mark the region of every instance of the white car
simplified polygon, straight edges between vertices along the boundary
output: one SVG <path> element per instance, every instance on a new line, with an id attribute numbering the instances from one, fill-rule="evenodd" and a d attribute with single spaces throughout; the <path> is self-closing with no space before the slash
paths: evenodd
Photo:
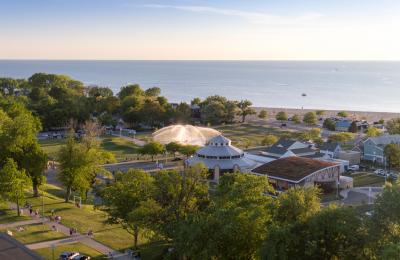
<path id="1" fill-rule="evenodd" d="M 359 169 L 359 165 L 353 165 L 351 166 L 347 169 L 354 171 L 358 171 Z"/>
<path id="2" fill-rule="evenodd" d="M 62 253 L 61 253 L 59 257 L 60 259 L 61 260 L 65 260 L 74 259 L 74 257 L 79 256 L 79 253 L 77 252 L 64 252 Z"/>
<path id="3" fill-rule="evenodd" d="M 385 176 L 386 174 L 386 172 L 382 169 L 378 169 L 374 171 L 375 174 L 381 176 Z"/>

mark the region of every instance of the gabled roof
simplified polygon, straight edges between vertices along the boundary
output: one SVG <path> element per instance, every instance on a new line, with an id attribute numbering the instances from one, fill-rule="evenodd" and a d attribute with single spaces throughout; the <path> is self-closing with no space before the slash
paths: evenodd
<path id="1" fill-rule="evenodd" d="M 280 139 L 279 141 L 274 144 L 270 147 L 265 150 L 265 152 L 275 154 L 284 154 L 289 148 L 291 146 L 297 141 L 294 140 L 284 139 Z"/>
<path id="2" fill-rule="evenodd" d="M 324 161 L 301 157 L 286 157 L 262 165 L 252 170 L 252 172 L 259 174 L 266 175 L 272 178 L 274 177 L 291 181 L 297 182 L 317 171 L 330 167 L 337 165 L 338 164 Z"/>
<path id="3" fill-rule="evenodd" d="M 386 145 L 392 143 L 400 143 L 400 135 L 380 135 L 382 136 L 372 137 L 371 137 L 364 141 L 364 143 L 370 140 L 373 142 L 377 145 Z"/>
<path id="4" fill-rule="evenodd" d="M 317 152 L 313 149 L 306 147 L 308 148 L 304 148 L 292 149 L 290 151 L 297 155 L 298 154 L 310 153 L 314 153 Z"/>
<path id="5" fill-rule="evenodd" d="M 340 144 L 336 142 L 325 142 L 320 148 L 321 151 L 327 151 L 334 152 Z"/>

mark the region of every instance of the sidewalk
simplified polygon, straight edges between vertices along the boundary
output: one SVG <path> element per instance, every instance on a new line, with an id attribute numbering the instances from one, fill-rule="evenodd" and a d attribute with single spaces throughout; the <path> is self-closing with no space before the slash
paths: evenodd
<path id="1" fill-rule="evenodd" d="M 10 223 L 0 224 L 0 229 L 4 229 L 11 228 L 15 227 L 28 225 L 42 223 L 42 219 L 33 219 L 31 220 L 21 221 Z"/>
<path id="2" fill-rule="evenodd" d="M 117 258 L 125 256 L 119 252 L 112 249 L 98 242 L 93 239 L 88 237 L 85 235 L 76 232 L 74 236 L 70 237 L 70 228 L 59 223 L 50 221 L 47 217 L 44 220 L 44 224 L 48 225 L 51 229 L 53 225 L 56 227 L 57 231 L 62 233 L 69 237 L 68 238 L 49 241 L 42 242 L 28 245 L 31 249 L 50 247 L 54 244 L 54 245 L 75 243 L 76 242 L 80 242 L 90 247 L 107 256 L 111 251 L 115 259 Z M 42 223 L 43 219 L 41 216 L 37 217 L 33 216 L 29 216 L 33 219 L 32 220 L 22 221 L 6 224 L 1 224 L 3 228 L 13 227 L 18 226 L 30 225 L 31 224 Z M 15 205 L 11 204 L 10 205 L 11 208 L 15 207 Z"/>

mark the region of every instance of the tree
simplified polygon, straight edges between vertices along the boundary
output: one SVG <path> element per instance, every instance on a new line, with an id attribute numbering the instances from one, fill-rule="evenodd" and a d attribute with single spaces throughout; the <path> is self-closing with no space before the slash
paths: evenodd
<path id="1" fill-rule="evenodd" d="M 238 109 L 239 107 L 238 115 L 242 117 L 242 122 L 246 122 L 245 121 L 246 116 L 256 114 L 256 112 L 252 107 L 251 109 L 252 103 L 252 102 L 248 100 L 241 100 L 241 101 L 237 103 Z"/>
<path id="2" fill-rule="evenodd" d="M 150 155 L 152 159 L 153 162 L 154 160 L 154 156 L 158 155 L 163 153 L 165 149 L 163 145 L 161 143 L 155 142 L 150 142 L 141 147 L 139 151 L 141 154 Z"/>
<path id="3" fill-rule="evenodd" d="M 333 119 L 328 118 L 324 120 L 323 124 L 323 128 L 325 128 L 331 131 L 335 131 L 336 127 L 335 121 L 331 120 Z"/>
<path id="4" fill-rule="evenodd" d="M 179 150 L 179 152 L 187 157 L 187 158 L 195 154 L 196 152 L 200 147 L 196 145 L 182 145 Z"/>
<path id="5" fill-rule="evenodd" d="M 366 136 L 369 137 L 375 137 L 381 135 L 382 133 L 378 128 L 371 126 L 369 126 L 365 131 Z"/>
<path id="6" fill-rule="evenodd" d="M 7 159 L 5 163 L 1 169 L 0 167 L 0 194 L 3 199 L 16 203 L 17 207 L 17 213 L 20 217 L 20 206 L 23 202 L 25 197 L 25 189 L 29 188 L 30 182 L 30 178 L 26 174 L 24 170 L 19 170 L 16 162 L 12 159 Z"/>
<path id="7" fill-rule="evenodd" d="M 348 113 L 345 111 L 341 111 L 337 113 L 337 116 L 344 118 L 348 117 Z"/>
<path id="8" fill-rule="evenodd" d="M 138 84 L 133 84 L 135 85 L 128 85 L 121 88 L 119 94 L 118 92 L 118 96 L 120 100 L 124 100 L 126 97 L 131 96 L 143 96 L 144 94 L 144 92 Z"/>
<path id="9" fill-rule="evenodd" d="M 400 146 L 397 144 L 392 143 L 385 146 L 384 150 L 384 154 L 389 167 L 392 168 L 399 168 L 400 166 Z"/>
<path id="10" fill-rule="evenodd" d="M 0 106 L 0 168 L 7 159 L 12 159 L 18 166 L 18 170 L 23 170 L 30 177 L 32 181 L 34 196 L 38 196 L 38 186 L 42 184 L 45 180 L 43 175 L 47 162 L 47 157 L 40 147 L 36 137 L 41 127 L 38 118 L 34 117 L 22 104 L 12 99 L 2 99 Z M 1 110 L 2 106 L 5 110 Z"/>
<path id="11" fill-rule="evenodd" d="M 271 214 L 268 206 L 272 199 L 263 194 L 270 189 L 266 178 L 247 174 L 239 174 L 227 174 L 221 177 L 216 193 L 212 198 L 212 202 L 207 209 L 196 214 L 192 214 L 179 226 L 174 245 L 181 256 L 190 259 L 256 259 L 258 256 L 258 252 L 266 236 L 266 227 L 271 219 Z"/>
<path id="12" fill-rule="evenodd" d="M 39 196 L 39 187 L 44 184 L 46 180 L 43 174 L 46 168 L 47 164 L 47 156 L 36 142 L 24 148 L 24 152 L 20 159 L 21 167 L 24 169 L 31 180 L 34 198 Z"/>
<path id="13" fill-rule="evenodd" d="M 95 179 L 98 173 L 104 172 L 103 168 L 100 165 L 107 161 L 113 161 L 113 158 L 111 154 L 106 152 L 99 148 L 98 142 L 88 134 L 85 137 L 80 143 L 75 140 L 71 132 L 65 143 L 65 145 L 61 147 L 58 156 L 58 160 L 60 164 L 60 170 L 57 174 L 58 179 L 66 189 L 66 194 L 65 201 L 68 202 L 72 191 L 76 191 L 83 195 L 87 195 L 90 188 L 94 185 Z"/>
<path id="14" fill-rule="evenodd" d="M 201 99 L 197 97 L 195 98 L 191 101 L 191 105 L 200 105 L 201 103 Z"/>
<path id="15" fill-rule="evenodd" d="M 325 111 L 323 110 L 319 110 L 315 111 L 316 115 L 319 116 L 323 116 L 325 113 Z"/>
<path id="16" fill-rule="evenodd" d="M 356 122 L 354 121 L 353 121 L 350 126 L 348 130 L 349 132 L 353 133 L 357 133 L 358 131 L 358 127 Z"/>
<path id="17" fill-rule="evenodd" d="M 177 142 L 171 142 L 167 144 L 166 147 L 165 147 L 168 152 L 174 155 L 174 159 L 176 157 L 176 153 L 181 150 L 182 146 L 182 145 Z"/>
<path id="18" fill-rule="evenodd" d="M 277 142 L 278 141 L 278 137 L 277 137 L 273 135 L 266 135 L 263 139 L 261 143 L 262 143 L 263 146 L 270 146 Z"/>
<path id="19" fill-rule="evenodd" d="M 320 191 L 317 187 L 313 187 L 311 188 L 292 188 L 278 196 L 275 206 L 274 205 L 273 217 L 276 223 L 283 225 L 298 222 L 304 222 L 309 218 L 317 213 L 320 209 L 320 198 L 319 200 Z"/>
<path id="20" fill-rule="evenodd" d="M 299 115 L 297 114 L 296 114 L 292 116 L 292 121 L 297 124 L 300 124 L 301 123 L 301 119 Z"/>
<path id="21" fill-rule="evenodd" d="M 368 229 L 367 231 L 370 236 L 370 241 L 369 245 L 375 253 L 375 254 L 379 254 L 386 249 L 388 251 L 388 247 L 400 239 L 400 188 L 399 184 L 388 184 L 383 190 L 377 197 L 374 203 L 373 212 L 371 219 L 368 223 Z"/>
<path id="22" fill-rule="evenodd" d="M 157 87 L 154 87 L 146 89 L 144 94 L 149 97 L 158 97 L 161 93 L 161 89 Z"/>
<path id="23" fill-rule="evenodd" d="M 182 173 L 175 170 L 160 171 L 155 177 L 155 195 L 154 200 L 158 206 L 158 212 L 151 217 L 152 221 L 151 225 L 157 233 L 169 241 L 176 239 L 176 231 L 179 224 L 187 219 L 189 215 L 196 214 L 202 211 L 208 206 L 209 200 L 208 184 L 206 180 L 208 173 L 208 169 L 202 164 L 199 164 L 186 168 Z"/>
<path id="24" fill-rule="evenodd" d="M 350 141 L 353 137 L 352 133 L 344 132 L 343 133 L 339 133 L 333 134 L 328 137 L 328 140 L 331 142 L 338 142 L 342 144 L 344 144 Z"/>
<path id="25" fill-rule="evenodd" d="M 277 119 L 275 120 L 284 121 L 288 120 L 288 117 L 286 113 L 287 112 L 281 111 L 277 113 L 275 118 Z"/>
<path id="26" fill-rule="evenodd" d="M 386 127 L 388 132 L 393 135 L 396 134 L 400 134 L 400 118 L 394 118 L 396 119 L 392 119 L 388 121 L 387 120 Z"/>
<path id="27" fill-rule="evenodd" d="M 258 117 L 261 119 L 266 119 L 268 116 L 268 112 L 264 109 L 263 109 L 259 112 Z"/>
<path id="28" fill-rule="evenodd" d="M 108 222 L 114 224 L 119 224 L 134 237 L 134 247 L 137 248 L 138 240 L 140 234 L 149 234 L 151 229 L 147 217 L 151 216 L 158 208 L 154 204 L 153 199 L 155 191 L 154 178 L 149 174 L 141 170 L 135 169 L 131 169 L 124 173 L 117 173 L 115 176 L 115 181 L 99 191 L 99 194 L 102 200 L 100 207 L 103 210 L 108 214 Z M 145 206 L 146 204 L 151 205 L 153 211 L 147 211 L 143 214 L 145 210 L 150 209 Z M 139 214 L 142 218 L 138 218 Z"/>
<path id="29" fill-rule="evenodd" d="M 307 112 L 303 117 L 303 121 L 304 123 L 309 125 L 313 125 L 317 123 L 317 117 L 315 113 L 316 112 Z"/>

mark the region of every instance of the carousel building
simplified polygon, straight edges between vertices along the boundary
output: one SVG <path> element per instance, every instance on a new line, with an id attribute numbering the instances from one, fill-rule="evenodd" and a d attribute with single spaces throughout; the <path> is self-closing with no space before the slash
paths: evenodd
<path id="1" fill-rule="evenodd" d="M 198 163 L 203 163 L 209 170 L 210 174 L 210 178 L 217 182 L 218 182 L 220 175 L 229 172 L 233 172 L 237 171 L 244 172 L 249 172 L 258 164 L 253 160 L 249 159 L 246 154 L 242 150 L 231 145 L 231 140 L 221 135 L 219 135 L 210 139 L 206 145 L 198 150 L 195 155 L 187 160 L 187 166 L 192 166 Z"/>

